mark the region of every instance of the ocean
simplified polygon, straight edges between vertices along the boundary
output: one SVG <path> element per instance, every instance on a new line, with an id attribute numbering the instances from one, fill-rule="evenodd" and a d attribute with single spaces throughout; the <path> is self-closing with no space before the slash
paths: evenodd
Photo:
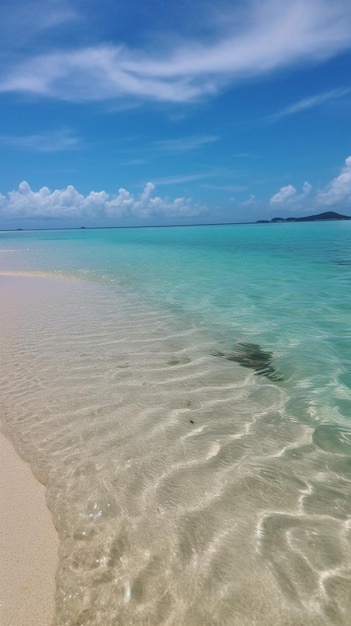
<path id="1" fill-rule="evenodd" d="M 9 303 L 1 353 L 1 428 L 47 488 L 47 499 L 60 539 L 55 626 L 175 625 L 180 626 L 305 626 L 350 625 L 351 605 L 351 222 L 316 222 L 302 223 L 0 232 L 0 281 L 21 285 L 21 301 Z"/>

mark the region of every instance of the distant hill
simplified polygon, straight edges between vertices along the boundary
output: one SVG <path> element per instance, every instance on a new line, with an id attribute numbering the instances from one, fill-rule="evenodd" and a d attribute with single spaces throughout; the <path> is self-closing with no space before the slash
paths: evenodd
<path id="1" fill-rule="evenodd" d="M 289 217 L 287 218 L 275 217 L 269 221 L 271 223 L 290 222 L 323 221 L 334 220 L 332 221 L 339 220 L 351 220 L 351 216 L 346 216 L 332 211 L 328 211 L 318 214 L 309 216 L 301 217 Z M 258 223 L 269 223 L 268 221 L 264 220 L 258 220 L 257 224 Z"/>

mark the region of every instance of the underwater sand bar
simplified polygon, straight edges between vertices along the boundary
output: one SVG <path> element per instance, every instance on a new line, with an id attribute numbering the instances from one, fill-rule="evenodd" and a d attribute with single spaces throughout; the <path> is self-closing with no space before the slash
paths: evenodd
<path id="1" fill-rule="evenodd" d="M 52 622 L 54 610 L 55 576 L 57 564 L 58 539 L 51 515 L 46 506 L 45 497 L 45 487 L 35 479 L 29 465 L 18 456 L 12 445 L 4 436 L 0 434 L 0 505 L 1 509 L 0 526 L 0 624 L 10 626 L 49 626 Z M 5 342 L 7 328 L 6 319 L 19 304 L 24 281 L 27 281 L 27 292 L 30 287 L 28 279 L 0 275 L 0 329 L 1 340 Z M 0 400 L 0 411 L 3 410 Z M 44 281 L 41 289 L 45 289 Z"/>

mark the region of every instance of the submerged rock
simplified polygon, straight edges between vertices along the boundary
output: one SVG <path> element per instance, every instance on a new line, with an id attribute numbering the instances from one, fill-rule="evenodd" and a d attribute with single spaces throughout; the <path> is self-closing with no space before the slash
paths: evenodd
<path id="1" fill-rule="evenodd" d="M 271 380 L 278 381 L 283 380 L 282 376 L 279 372 L 273 365 L 273 352 L 263 351 L 259 344 L 241 342 L 237 344 L 237 348 L 231 351 L 224 351 L 226 352 L 217 351 L 211 354 L 214 356 L 222 357 L 228 360 L 236 362 L 242 366 L 254 369 L 257 375 L 261 375 L 265 376 Z"/>

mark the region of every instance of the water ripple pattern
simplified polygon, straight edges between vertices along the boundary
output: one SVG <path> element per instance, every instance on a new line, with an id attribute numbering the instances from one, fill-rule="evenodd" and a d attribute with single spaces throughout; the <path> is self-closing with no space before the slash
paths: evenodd
<path id="1" fill-rule="evenodd" d="M 47 500 L 60 537 L 60 562 L 57 577 L 56 626 L 136 624 L 199 625 L 285 624 L 348 624 L 350 612 L 350 515 L 351 489 L 348 434 L 341 428 L 330 437 L 326 425 L 314 429 L 290 412 L 288 391 L 234 362 L 212 356 L 216 346 L 200 328 L 179 326 L 163 311 L 146 307 L 144 302 L 105 287 L 57 279 L 43 284 L 43 278 L 17 279 L 17 305 L 7 312 L 2 357 L 2 428 L 14 441 L 21 454 L 30 461 L 37 477 L 47 485 Z M 334 437 L 342 443 L 336 455 Z"/>
<path id="2" fill-rule="evenodd" d="M 349 626 L 351 611 L 351 480 L 350 275 L 351 224 L 294 224 L 184 229 L 166 229 L 0 234 L 1 340 L 1 427 L 47 488 L 47 499 L 60 539 L 55 626 Z"/>

